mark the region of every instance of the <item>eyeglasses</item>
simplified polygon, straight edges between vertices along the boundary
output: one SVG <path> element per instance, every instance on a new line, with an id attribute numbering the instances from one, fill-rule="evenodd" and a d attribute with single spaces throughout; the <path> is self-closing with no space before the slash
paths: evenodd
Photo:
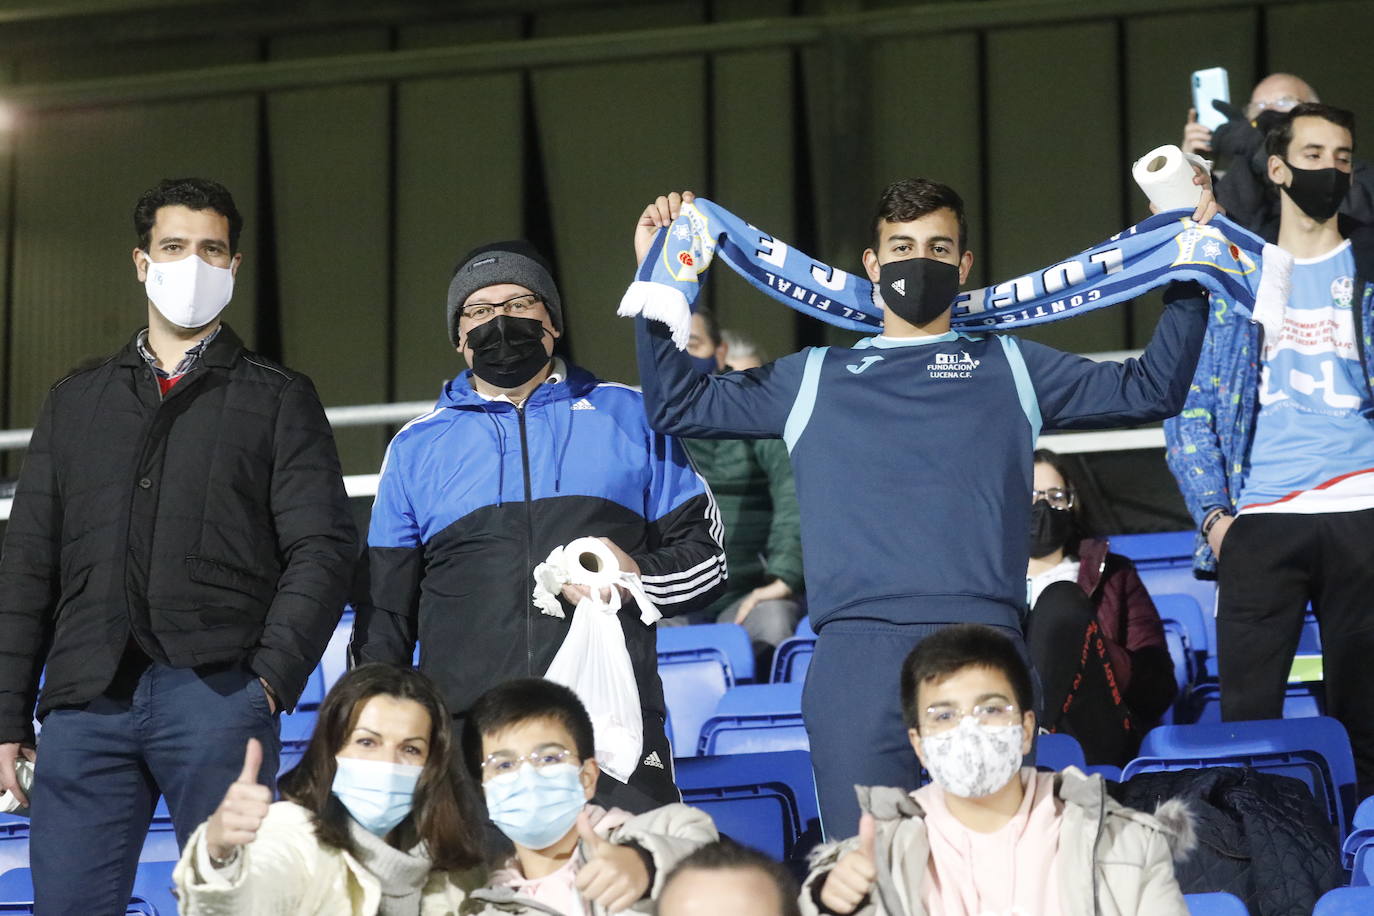
<path id="1" fill-rule="evenodd" d="M 480 303 L 464 306 L 460 314 L 476 323 L 483 323 L 490 319 L 497 312 L 518 317 L 530 317 L 529 313 L 543 302 L 537 296 L 525 294 L 497 303 Z"/>
<path id="2" fill-rule="evenodd" d="M 1069 510 L 1075 503 L 1075 494 L 1073 489 L 1053 487 L 1044 490 L 1036 489 L 1032 490 L 1032 503 L 1043 499 L 1048 502 L 1051 508 L 1059 510 Z"/>
<path id="3" fill-rule="evenodd" d="M 549 746 L 521 756 L 500 753 L 489 755 L 483 762 L 481 768 L 484 779 L 515 772 L 526 762 L 538 769 L 563 763 L 575 756 L 573 751 L 559 746 Z"/>
<path id="4" fill-rule="evenodd" d="M 932 732 L 943 731 L 957 726 L 965 716 L 972 716 L 983 726 L 1004 726 L 1018 724 L 1016 704 L 1007 704 L 984 703 L 975 705 L 967 712 L 950 705 L 934 705 L 927 708 L 924 712 L 923 722 L 927 731 Z"/>
<path id="5" fill-rule="evenodd" d="M 1279 112 L 1288 112 L 1303 101 L 1293 96 L 1283 96 L 1276 99 L 1253 102 L 1247 105 L 1245 112 L 1248 118 L 1252 120 L 1265 110 L 1273 110 Z"/>

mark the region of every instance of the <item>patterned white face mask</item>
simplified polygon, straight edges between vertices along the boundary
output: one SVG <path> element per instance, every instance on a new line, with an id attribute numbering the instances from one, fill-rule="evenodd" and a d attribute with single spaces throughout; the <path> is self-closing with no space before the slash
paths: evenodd
<path id="1" fill-rule="evenodd" d="M 922 738 L 921 745 L 926 765 L 934 781 L 948 793 L 965 798 L 977 798 L 989 795 L 1005 786 L 1021 767 L 1024 732 L 1021 725 L 989 726 L 981 724 L 976 717 L 966 714 L 955 728 Z"/>

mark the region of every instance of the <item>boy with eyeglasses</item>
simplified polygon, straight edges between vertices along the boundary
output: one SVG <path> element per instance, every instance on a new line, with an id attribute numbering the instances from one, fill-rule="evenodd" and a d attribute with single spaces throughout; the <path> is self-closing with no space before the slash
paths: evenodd
<path id="1" fill-rule="evenodd" d="M 463 744 L 471 773 L 481 784 L 491 819 L 515 847 L 515 855 L 494 870 L 486 888 L 470 894 L 468 914 L 560 913 L 570 916 L 626 911 L 647 912 L 677 861 L 718 837 L 709 815 L 683 804 L 673 804 L 633 817 L 619 809 L 606 810 L 591 803 L 600 772 L 594 757 L 592 722 L 574 692 L 549 680 L 530 678 L 510 681 L 483 694 L 473 705 L 466 722 Z"/>
<path id="2" fill-rule="evenodd" d="M 709 606 L 725 584 L 726 564 L 717 505 L 678 441 L 649 428 L 639 391 L 603 380 L 553 354 L 564 329 L 564 305 L 547 263 L 527 241 L 485 245 L 466 255 L 449 282 L 446 315 L 449 338 L 471 368 L 445 384 L 434 411 L 407 424 L 393 439 L 383 463 L 368 536 L 369 593 L 359 601 L 351 649 L 358 660 L 409 664 L 418 641 L 421 668 L 438 683 L 458 722 L 484 690 L 513 677 L 543 676 L 563 643 L 580 599 L 590 594 L 585 586 L 563 586 L 561 616 L 542 611 L 533 601 L 533 570 L 553 549 L 585 536 L 601 538 L 625 570 L 639 575 L 648 598 L 667 617 Z M 603 802 L 637 812 L 681 799 L 673 782 L 654 627 L 641 622 L 636 602 L 626 601 L 618 615 L 637 685 L 644 735 L 639 764 L 624 783 L 610 777 L 600 782 Z"/>
<path id="3" fill-rule="evenodd" d="M 1184 916 L 1188 911 L 1174 875 L 1170 846 L 1184 815 L 1179 802 L 1166 802 L 1153 817 L 1119 805 L 1108 797 L 1103 779 L 1070 767 L 1057 774 L 1020 767 L 1035 731 L 1030 672 L 1013 642 L 991 627 L 974 623 L 948 626 L 921 642 L 904 661 L 899 684 L 908 740 L 934 781 L 914 792 L 884 787 L 856 787 L 862 809 L 858 836 L 819 850 L 800 899 L 804 914 L 910 914 L 1098 914 L 1102 916 Z"/>

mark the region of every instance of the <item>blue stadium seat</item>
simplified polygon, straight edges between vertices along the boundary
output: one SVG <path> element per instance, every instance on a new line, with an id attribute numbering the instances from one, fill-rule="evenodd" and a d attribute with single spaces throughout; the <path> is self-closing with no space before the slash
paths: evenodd
<path id="1" fill-rule="evenodd" d="M 1316 655 L 1321 653 L 1321 646 L 1319 625 L 1310 607 L 1304 617 L 1304 621 L 1296 654 Z"/>
<path id="2" fill-rule="evenodd" d="M 713 817 L 719 830 L 737 841 L 756 848 L 779 860 L 801 859 L 820 838 L 819 812 L 809 752 L 796 750 L 766 753 L 686 758 L 675 761 L 675 778 L 685 802 L 705 811 Z"/>
<path id="3" fill-rule="evenodd" d="M 1201 893 L 1197 894 L 1185 894 L 1184 897 L 1190 916 L 1249 916 L 1249 911 L 1243 900 L 1229 893 Z"/>
<path id="4" fill-rule="evenodd" d="M 1216 648 L 1215 599 L 1216 590 L 1214 581 L 1196 579 L 1193 575 L 1190 558 L 1188 565 L 1151 567 L 1144 564 L 1138 564 L 1139 575 L 1152 597 L 1177 594 L 1191 596 L 1196 602 L 1201 615 L 1202 631 L 1195 638 L 1191 621 L 1179 621 L 1189 626 L 1190 643 L 1193 650 L 1214 657 Z M 1160 607 L 1161 617 L 1169 616 Z"/>
<path id="5" fill-rule="evenodd" d="M 173 889 L 172 873 L 177 861 L 174 857 L 172 860 L 152 862 L 141 861 L 137 869 L 133 891 L 134 899 L 145 901 L 153 907 L 152 913 L 173 916 L 178 913 L 177 901 Z"/>
<path id="6" fill-rule="evenodd" d="M 1195 531 L 1191 529 L 1182 531 L 1116 535 L 1109 538 L 1112 551 L 1127 557 L 1138 565 L 1178 565 L 1191 566 L 1195 542 Z"/>
<path id="7" fill-rule="evenodd" d="M 0 914 L 31 914 L 35 913 L 31 872 L 27 866 L 0 872 Z M 126 906 L 123 916 L 177 916 L 176 899 L 168 895 L 161 904 L 142 897 L 137 891 Z M 170 867 L 175 863 L 167 863 L 170 876 Z"/>
<path id="8" fill-rule="evenodd" d="M 1173 663 L 1174 673 L 1180 696 L 1186 695 L 1193 681 L 1191 653 L 1183 626 L 1177 620 L 1165 619 L 1163 623 L 1166 645 Z"/>
<path id="9" fill-rule="evenodd" d="M 290 746 L 302 746 L 308 742 L 313 731 L 318 717 L 318 712 L 327 690 L 322 666 L 317 666 L 311 673 L 296 707 L 292 712 L 284 714 L 280 717 L 280 736 L 283 748 Z"/>
<path id="10" fill-rule="evenodd" d="M 801 715 L 802 685 L 797 683 L 737 686 L 729 690 L 721 699 L 713 715 L 702 724 L 697 750 L 697 756 L 752 753 L 801 749 L 809 750 L 809 741 Z"/>
<path id="11" fill-rule="evenodd" d="M 1371 844 L 1371 849 L 1366 852 L 1366 856 L 1374 855 L 1374 795 L 1361 801 L 1352 819 L 1352 830 L 1343 843 L 1342 852 L 1343 863 L 1348 870 L 1353 867 L 1359 848 L 1367 843 Z M 1366 876 L 1366 880 L 1360 880 L 1360 875 L 1355 875 L 1351 883 L 1358 885 L 1374 883 L 1370 878 L 1374 876 Z M 1370 859 L 1369 867 L 1374 867 L 1374 859 Z"/>
<path id="12" fill-rule="evenodd" d="M 1216 651 L 1212 636 L 1215 631 L 1215 623 L 1209 621 L 1194 595 L 1181 593 L 1152 593 L 1151 597 L 1167 630 L 1171 621 L 1182 631 L 1186 651 L 1188 680 L 1180 685 L 1195 683 L 1201 681 L 1206 670 L 1206 660 Z"/>
<path id="13" fill-rule="evenodd" d="M 1290 683 L 1286 686 L 1283 719 L 1293 719 L 1320 716 L 1325 714 L 1324 688 L 1321 682 Z M 1220 686 L 1215 681 L 1196 685 L 1190 692 L 1186 705 L 1190 713 L 1189 721 L 1200 723 L 1217 723 L 1221 722 L 1220 701 Z"/>
<path id="14" fill-rule="evenodd" d="M 1105 779 L 1115 782 L 1120 782 L 1122 779 L 1122 769 L 1113 765 L 1105 764 L 1089 765 L 1083 768 L 1085 772 L 1090 775 L 1095 774 L 1100 775 Z"/>
<path id="15" fill-rule="evenodd" d="M 324 652 L 319 665 L 322 672 L 325 690 L 329 689 L 347 669 L 347 647 L 351 637 L 355 615 L 352 606 L 346 607 Z"/>
<path id="16" fill-rule="evenodd" d="M 1348 736 L 1339 722 L 1326 716 L 1305 718 L 1163 726 L 1153 729 L 1144 737 L 1139 757 L 1124 768 L 1123 777 L 1127 780 L 1137 773 L 1205 766 L 1246 766 L 1303 780 L 1342 837 L 1347 834 L 1355 807 L 1355 768 Z"/>
<path id="17" fill-rule="evenodd" d="M 808 612 L 808 614 L 800 618 L 796 627 L 794 634 L 799 637 L 815 637 L 816 635 L 811 623 Z"/>
<path id="18" fill-rule="evenodd" d="M 164 797 L 159 799 L 149 826 L 140 855 L 140 862 L 176 861 L 179 857 L 174 825 Z"/>
<path id="19" fill-rule="evenodd" d="M 1036 736 L 1035 750 L 1037 767 L 1046 767 L 1058 771 L 1073 765 L 1082 771 L 1086 766 L 1083 750 L 1075 738 L 1066 734 L 1046 733 Z"/>
<path id="20" fill-rule="evenodd" d="M 30 823 L 29 818 L 13 814 L 0 814 L 0 874 L 14 868 L 28 867 L 29 862 L 29 843 Z"/>
<path id="21" fill-rule="evenodd" d="M 815 647 L 816 637 L 795 636 L 780 643 L 775 652 L 770 683 L 780 683 L 803 682 Z"/>
<path id="22" fill-rule="evenodd" d="M 1350 886 L 1369 887 L 1374 885 L 1374 833 L 1367 829 L 1356 829 L 1347 839 L 1342 849 L 1343 855 L 1349 854 L 1348 866 L 1351 872 Z"/>
<path id="23" fill-rule="evenodd" d="M 755 679 L 754 654 L 747 631 L 738 624 L 728 623 L 724 624 L 701 624 L 677 627 L 659 627 L 657 634 L 657 652 L 660 657 L 680 652 L 693 652 L 705 649 L 714 650 L 728 665 L 732 678 L 732 683 L 750 683 Z"/>
<path id="24" fill-rule="evenodd" d="M 1370 916 L 1374 911 L 1374 887 L 1344 887 L 1330 890 L 1318 900 L 1313 910 L 1312 916 Z"/>
<path id="25" fill-rule="evenodd" d="M 675 755 L 689 756 L 695 753 L 702 723 L 713 713 L 718 702 L 732 686 L 753 675 L 753 654 L 747 633 L 743 627 L 733 624 L 702 624 L 690 626 L 657 628 L 657 649 L 659 674 L 663 687 L 666 705 L 671 713 L 671 729 L 669 736 Z"/>

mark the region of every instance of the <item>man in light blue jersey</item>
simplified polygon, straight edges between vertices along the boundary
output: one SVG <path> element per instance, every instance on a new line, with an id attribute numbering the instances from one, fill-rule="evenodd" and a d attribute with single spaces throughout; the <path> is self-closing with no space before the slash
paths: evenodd
<path id="1" fill-rule="evenodd" d="M 1344 722 L 1352 740 L 1362 794 L 1374 791 L 1374 621 L 1369 604 L 1374 576 L 1367 549 L 1374 535 L 1374 360 L 1370 278 L 1374 276 L 1374 229 L 1337 216 L 1351 183 L 1354 118 L 1348 111 L 1319 104 L 1298 104 L 1269 134 L 1267 176 L 1277 192 L 1280 211 L 1278 251 L 1266 250 L 1265 275 L 1251 320 L 1233 313 L 1214 315 L 1188 402 L 1179 417 L 1166 425 L 1171 466 L 1199 528 L 1196 568 L 1200 576 L 1218 578 L 1218 643 L 1223 719 L 1282 717 L 1285 687 L 1309 601 L 1321 626 L 1327 712 Z"/>

